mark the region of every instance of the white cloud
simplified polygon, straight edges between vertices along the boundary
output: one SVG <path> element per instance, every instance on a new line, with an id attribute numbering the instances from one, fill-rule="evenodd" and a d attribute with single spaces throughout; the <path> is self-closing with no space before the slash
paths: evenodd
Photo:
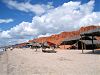
<path id="1" fill-rule="evenodd" d="M 10 30 L 9 34 L 15 36 L 13 35 L 17 36 L 15 35 L 19 36 L 29 35 L 33 36 L 31 35 L 36 35 L 38 32 L 39 31 L 35 28 L 33 28 L 31 23 L 25 22 L 23 22 L 18 25 L 10 29 Z"/>
<path id="2" fill-rule="evenodd" d="M 0 38 L 11 38 L 11 35 L 8 33 L 11 31 L 6 30 L 8 31 L 1 31 L 0 34 Z"/>
<path id="3" fill-rule="evenodd" d="M 94 8 L 94 2 L 96 1 L 92 1 L 92 0 L 86 4 L 80 5 L 80 12 L 84 14 L 85 15 L 92 13 Z"/>
<path id="4" fill-rule="evenodd" d="M 13 22 L 13 19 L 0 19 L 0 23 L 8 23 Z"/>
<path id="5" fill-rule="evenodd" d="M 52 8 L 54 7 L 52 6 L 50 2 L 48 5 L 40 4 L 36 4 L 32 5 L 31 3 L 28 2 L 30 1 L 26 2 L 22 2 L 20 3 L 16 1 L 12 0 L 4 0 L 4 4 L 5 2 L 9 8 L 14 8 L 21 11 L 28 12 L 32 12 L 38 15 L 40 15 L 46 12 L 48 11 L 46 10 L 48 10 Z"/>
<path id="6" fill-rule="evenodd" d="M 54 35 L 52 34 L 48 33 L 44 35 L 39 35 L 38 38 L 41 37 L 47 37 L 51 35 Z"/>
<path id="7" fill-rule="evenodd" d="M 83 26 L 94 25 L 100 25 L 100 12 L 93 12 L 94 1 L 91 1 L 85 4 L 81 4 L 81 2 L 75 2 L 69 1 L 71 2 L 65 3 L 63 5 L 56 8 L 51 9 L 46 13 L 40 16 L 34 16 L 31 23 L 27 22 L 23 22 L 7 31 L 5 31 L 1 32 L 3 37 L 6 35 L 8 36 L 6 37 L 10 37 L 14 38 L 16 35 L 17 37 L 24 36 L 37 37 L 48 36 L 52 34 L 58 33 L 64 31 L 71 31 L 76 30 Z"/>

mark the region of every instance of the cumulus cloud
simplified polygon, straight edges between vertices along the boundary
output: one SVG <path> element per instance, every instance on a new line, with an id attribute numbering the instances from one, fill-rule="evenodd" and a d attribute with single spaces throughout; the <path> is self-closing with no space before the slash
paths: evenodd
<path id="1" fill-rule="evenodd" d="M 27 22 L 23 22 L 21 23 L 20 24 L 15 26 L 16 27 L 11 28 L 9 34 L 14 36 L 14 34 L 16 36 L 17 35 L 21 36 L 22 34 L 22 36 L 27 35 L 32 35 L 30 36 L 35 35 L 39 32 L 38 31 L 37 29 L 32 27 L 32 23 Z M 17 34 L 15 34 L 15 33 L 16 33 Z"/>
<path id="2" fill-rule="evenodd" d="M 38 15 L 40 15 L 44 13 L 50 9 L 54 7 L 52 6 L 51 3 L 46 4 L 48 5 L 40 4 L 35 4 L 33 5 L 29 2 L 31 1 L 26 2 L 22 2 L 20 3 L 16 1 L 12 0 L 4 0 L 3 2 L 7 4 L 8 7 L 13 9 L 13 8 L 21 11 L 28 12 L 32 12 Z"/>
<path id="3" fill-rule="evenodd" d="M 11 31 L 6 30 L 8 31 L 1 31 L 0 34 L 0 38 L 11 38 L 11 35 L 8 33 Z"/>
<path id="4" fill-rule="evenodd" d="M 24 36 L 37 37 L 48 36 L 52 34 L 59 33 L 63 31 L 71 31 L 76 30 L 83 26 L 94 25 L 100 25 L 100 12 L 95 12 L 93 11 L 94 7 L 94 1 L 89 1 L 89 2 L 85 4 L 81 4 L 81 2 L 75 2 L 69 1 L 71 2 L 65 3 L 62 5 L 58 7 L 51 9 L 47 12 L 44 14 L 40 16 L 36 15 L 38 16 L 34 16 L 31 23 L 27 22 L 23 22 L 18 25 L 17 25 L 9 30 L 1 32 L 1 34 L 3 37 L 7 37 L 5 36 L 6 34 L 7 36 L 8 37 L 13 38 L 17 36 L 17 37 Z"/>
<path id="5" fill-rule="evenodd" d="M 12 19 L 0 19 L 0 23 L 9 23 L 15 21 Z"/>

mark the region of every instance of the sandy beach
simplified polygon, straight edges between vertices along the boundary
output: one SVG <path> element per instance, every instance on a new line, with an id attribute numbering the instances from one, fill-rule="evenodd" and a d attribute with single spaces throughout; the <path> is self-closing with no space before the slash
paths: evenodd
<path id="1" fill-rule="evenodd" d="M 57 53 L 44 53 L 40 50 L 42 49 L 38 49 L 38 50 L 36 53 L 34 49 L 30 49 L 28 48 L 26 49 L 15 49 L 11 51 L 12 50 L 7 50 L 7 51 L 0 55 L 0 75 L 100 75 L 100 54 L 96 54 L 86 53 L 89 52 L 90 51 L 83 51 L 85 52 L 83 55 L 80 50 L 61 50 L 57 49 Z"/>

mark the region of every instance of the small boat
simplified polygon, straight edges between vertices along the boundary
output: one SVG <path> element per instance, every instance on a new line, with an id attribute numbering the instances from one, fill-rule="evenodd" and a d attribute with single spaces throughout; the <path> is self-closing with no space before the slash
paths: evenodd
<path id="1" fill-rule="evenodd" d="M 47 53 L 56 53 L 58 51 L 52 50 L 42 50 L 42 52 Z"/>

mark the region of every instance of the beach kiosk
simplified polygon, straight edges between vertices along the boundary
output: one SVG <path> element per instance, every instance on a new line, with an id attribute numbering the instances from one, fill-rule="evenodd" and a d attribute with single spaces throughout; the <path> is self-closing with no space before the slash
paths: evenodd
<path id="1" fill-rule="evenodd" d="M 96 28 L 96 29 L 88 31 L 89 32 L 84 32 L 80 34 L 81 38 L 84 37 L 85 36 L 89 36 L 93 38 L 91 40 L 92 44 L 92 51 L 94 54 L 94 37 L 96 36 L 100 36 L 100 28 Z M 82 45 L 82 54 L 83 52 L 83 43 Z M 81 40 L 82 40 L 83 39 L 81 39 Z M 99 41 L 99 43 L 100 43 L 100 42 Z"/>

